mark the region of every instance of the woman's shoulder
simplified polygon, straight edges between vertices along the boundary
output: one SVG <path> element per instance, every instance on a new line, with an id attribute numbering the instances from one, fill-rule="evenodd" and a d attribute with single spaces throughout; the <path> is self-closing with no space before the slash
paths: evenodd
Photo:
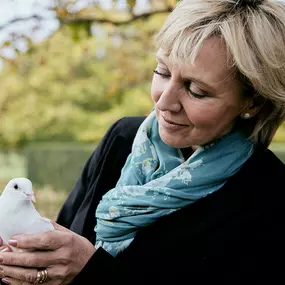
<path id="1" fill-rule="evenodd" d="M 90 158 L 91 163 L 95 159 L 95 163 L 101 156 L 101 159 L 112 150 L 117 151 L 118 147 L 120 150 L 125 149 L 129 152 L 131 148 L 132 143 L 139 127 L 145 118 L 146 117 L 140 116 L 134 116 L 132 117 L 124 117 L 114 122 L 109 128 L 97 147 L 95 149 L 93 153 Z"/>
<path id="2" fill-rule="evenodd" d="M 130 137 L 128 136 L 134 137 L 139 127 L 146 117 L 144 116 L 125 116 L 127 117 L 123 117 L 112 124 L 108 131 L 106 135 L 110 134 L 111 135 L 119 135 L 125 137 Z"/>
<path id="3" fill-rule="evenodd" d="M 259 184 L 261 188 L 262 187 L 267 184 L 277 185 L 283 181 L 285 176 L 285 164 L 277 156 L 273 151 L 269 149 L 261 148 L 257 147 L 252 155 L 244 165 L 241 170 L 242 177 L 246 177 L 252 181 L 255 180 L 255 184 Z"/>
<path id="4" fill-rule="evenodd" d="M 145 117 L 133 116 L 135 117 L 124 117 L 118 120 L 111 125 L 104 136 L 94 150 L 89 159 L 86 165 L 86 169 L 88 169 L 88 176 L 94 176 L 94 169 L 99 167 L 100 170 L 107 162 L 111 160 L 114 167 L 115 161 L 120 165 L 125 162 L 126 159 L 131 150 L 132 144 L 138 129 Z"/>
<path id="5" fill-rule="evenodd" d="M 274 172 L 277 174 L 281 172 L 284 176 L 285 172 L 285 165 L 277 155 L 271 150 L 267 148 L 256 148 L 256 149 L 253 154 L 252 158 L 254 162 L 258 167 L 270 172 L 270 173 Z"/>

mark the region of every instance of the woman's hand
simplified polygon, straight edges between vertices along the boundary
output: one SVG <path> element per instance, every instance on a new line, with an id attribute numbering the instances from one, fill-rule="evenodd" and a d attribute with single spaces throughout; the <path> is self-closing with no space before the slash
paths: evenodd
<path id="1" fill-rule="evenodd" d="M 12 251 L 10 247 L 6 244 L 5 245 L 1 237 L 0 238 L 0 252 L 11 252 Z"/>
<path id="2" fill-rule="evenodd" d="M 27 250 L 30 252 L 0 252 L 0 278 L 4 278 L 2 281 L 8 284 L 15 285 L 28 285 L 36 282 L 38 269 L 47 269 L 48 277 L 44 284 L 48 285 L 62 285 L 70 283 L 74 278 L 83 268 L 87 262 L 95 252 L 95 247 L 85 238 L 55 223 L 54 224 L 56 231 L 34 234 L 16 235 L 9 241 L 9 245 L 14 246 L 20 249 Z"/>

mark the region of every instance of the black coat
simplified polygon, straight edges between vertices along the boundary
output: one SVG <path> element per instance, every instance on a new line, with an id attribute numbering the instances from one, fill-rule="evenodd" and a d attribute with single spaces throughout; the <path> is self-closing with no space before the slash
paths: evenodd
<path id="1" fill-rule="evenodd" d="M 251 158 L 246 162 L 238 173 L 231 178 L 227 182 L 221 189 L 189 206 L 162 218 L 153 224 L 140 230 L 129 247 L 115 258 L 102 249 L 98 249 L 82 271 L 71 284 L 189 284 L 266 284 L 270 285 L 285 284 L 285 264 L 283 260 L 285 251 L 285 236 L 284 232 L 285 192 L 283 181 L 285 174 L 285 166 L 271 151 L 257 148 Z M 115 186 L 127 157 L 131 150 L 132 143 L 137 130 L 144 117 L 128 117 L 116 122 L 109 130 L 88 161 L 79 180 L 60 211 L 57 222 L 86 237 L 94 244 L 95 238 L 94 228 L 96 223 L 95 210 L 103 194 Z"/>

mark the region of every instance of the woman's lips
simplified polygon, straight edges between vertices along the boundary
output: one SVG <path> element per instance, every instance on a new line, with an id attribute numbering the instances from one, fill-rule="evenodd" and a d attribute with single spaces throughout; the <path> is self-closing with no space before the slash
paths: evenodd
<path id="1" fill-rule="evenodd" d="M 163 126 L 164 127 L 170 129 L 175 129 L 175 130 L 184 128 L 188 126 L 188 125 L 183 124 L 179 124 L 170 120 L 169 120 L 165 118 L 161 115 L 161 119 L 160 121 Z"/>

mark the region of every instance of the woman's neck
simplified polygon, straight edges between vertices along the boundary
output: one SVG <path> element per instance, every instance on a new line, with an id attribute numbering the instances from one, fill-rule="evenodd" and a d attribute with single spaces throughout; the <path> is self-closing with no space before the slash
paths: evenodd
<path id="1" fill-rule="evenodd" d="M 196 148 L 194 147 L 189 147 L 185 148 L 182 148 L 180 149 L 183 155 L 183 156 L 185 159 L 186 160 L 193 154 Z"/>

